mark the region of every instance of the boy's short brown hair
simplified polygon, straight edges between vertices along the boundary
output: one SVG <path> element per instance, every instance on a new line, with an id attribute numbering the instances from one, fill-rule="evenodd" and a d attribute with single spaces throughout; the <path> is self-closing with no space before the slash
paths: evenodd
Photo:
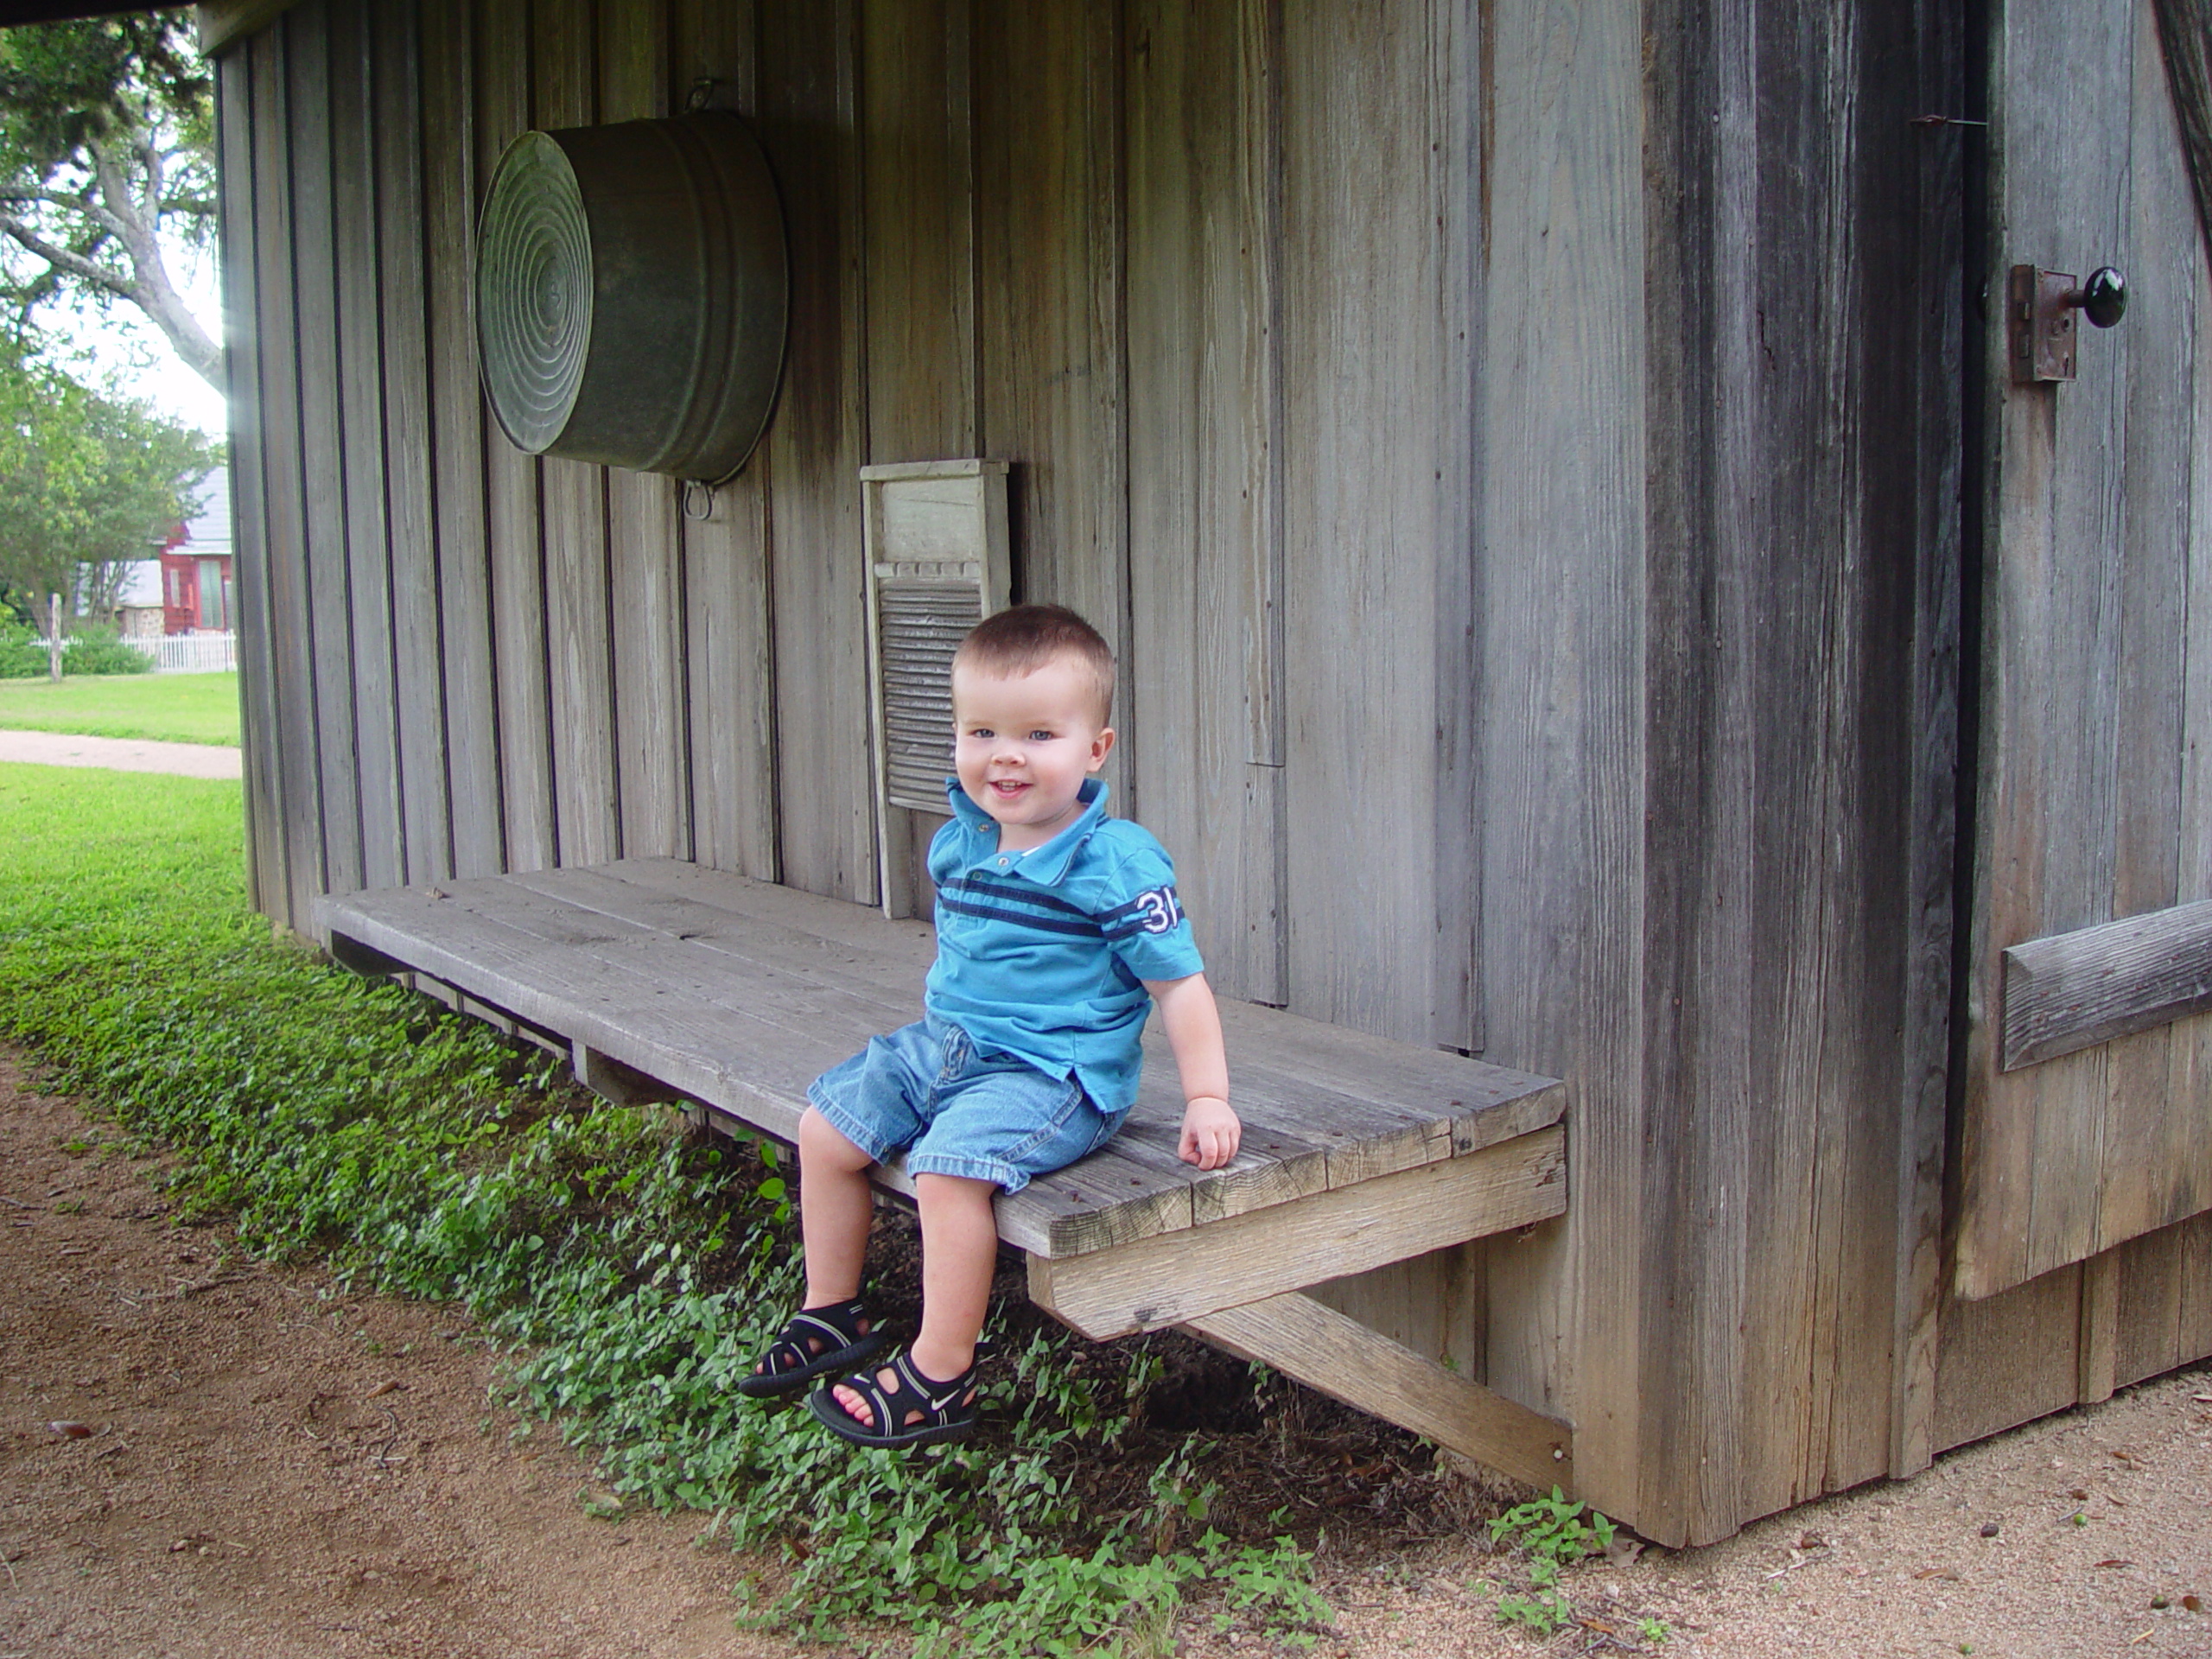
<path id="1" fill-rule="evenodd" d="M 1071 656 L 1088 670 L 1096 685 L 1101 728 L 1109 724 L 1116 672 L 1111 649 L 1098 632 L 1076 612 L 1058 605 L 1024 604 L 988 615 L 963 638 L 954 656 L 953 668 L 969 667 L 996 678 L 1029 674 L 1058 657 Z"/>

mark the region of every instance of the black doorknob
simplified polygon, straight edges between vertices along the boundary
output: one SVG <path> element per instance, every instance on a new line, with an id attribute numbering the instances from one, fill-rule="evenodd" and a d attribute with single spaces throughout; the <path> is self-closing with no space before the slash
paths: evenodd
<path id="1" fill-rule="evenodd" d="M 2107 265 L 2094 271 L 2081 288 L 2068 290 L 2061 302 L 2067 307 L 2081 308 L 2090 323 L 2101 328 L 2108 328 L 2120 321 L 2126 311 L 2127 297 L 2124 276 L 2119 270 Z"/>

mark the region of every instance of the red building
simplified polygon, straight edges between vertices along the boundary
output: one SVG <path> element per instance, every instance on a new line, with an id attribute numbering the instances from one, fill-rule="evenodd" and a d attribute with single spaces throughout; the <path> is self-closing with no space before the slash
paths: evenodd
<path id="1" fill-rule="evenodd" d="M 159 556 L 163 634 L 176 635 L 199 632 L 226 632 L 233 627 L 235 598 L 227 469 L 218 468 L 200 486 L 199 512 L 187 524 L 181 526 Z"/>

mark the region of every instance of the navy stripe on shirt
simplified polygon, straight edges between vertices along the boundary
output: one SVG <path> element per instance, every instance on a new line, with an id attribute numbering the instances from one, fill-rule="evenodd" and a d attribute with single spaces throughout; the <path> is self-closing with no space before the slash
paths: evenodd
<path id="1" fill-rule="evenodd" d="M 1090 920 L 1103 920 L 1106 918 L 1092 918 L 1089 912 L 1073 904 L 1029 887 L 993 880 L 986 876 L 968 874 L 956 877 L 945 886 L 1016 900 L 1039 908 L 1060 912 Z"/>
<path id="2" fill-rule="evenodd" d="M 1011 923 L 1036 930 L 1094 939 L 1103 938 L 1103 930 L 1089 920 L 1067 920 L 962 899 L 949 887 L 938 890 L 938 905 L 957 914 Z"/>

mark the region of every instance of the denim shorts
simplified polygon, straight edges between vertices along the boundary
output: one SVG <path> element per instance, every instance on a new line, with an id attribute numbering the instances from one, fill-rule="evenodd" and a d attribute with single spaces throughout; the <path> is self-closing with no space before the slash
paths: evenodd
<path id="1" fill-rule="evenodd" d="M 865 1050 L 821 1075 L 809 1086 L 808 1100 L 839 1133 L 879 1163 L 903 1148 L 909 1173 L 938 1173 L 994 1182 L 1009 1194 L 1019 1191 L 1033 1178 L 1073 1163 L 1107 1142 L 1128 1114 L 1103 1112 L 1075 1078 L 1057 1079 L 1018 1058 L 976 1049 L 968 1033 L 957 1025 L 931 1017 L 870 1040 Z"/>

